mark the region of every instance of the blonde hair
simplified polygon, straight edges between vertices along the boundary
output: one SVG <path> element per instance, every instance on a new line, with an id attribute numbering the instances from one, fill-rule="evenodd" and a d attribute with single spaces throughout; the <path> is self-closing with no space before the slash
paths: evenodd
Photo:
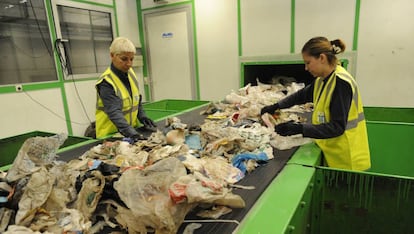
<path id="1" fill-rule="evenodd" d="M 132 42 L 128 39 L 124 37 L 118 37 L 114 39 L 109 48 L 110 49 L 110 53 L 115 54 L 115 55 L 118 54 L 125 52 L 131 52 L 136 53 L 136 48 Z"/>
<path id="2" fill-rule="evenodd" d="M 326 54 L 328 61 L 330 65 L 336 65 L 338 62 L 338 58 L 337 60 L 336 54 L 342 53 L 344 52 L 346 47 L 344 42 L 340 39 L 337 39 L 330 41 L 325 37 L 315 37 L 306 42 L 302 49 L 302 52 L 314 57 L 318 57 L 322 54 Z"/>

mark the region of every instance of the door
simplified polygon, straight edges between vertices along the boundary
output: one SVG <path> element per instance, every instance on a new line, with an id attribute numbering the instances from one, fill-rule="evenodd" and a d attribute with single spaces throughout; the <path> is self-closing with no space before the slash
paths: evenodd
<path id="1" fill-rule="evenodd" d="M 149 82 L 151 93 L 151 99 L 154 101 L 165 99 L 177 99 L 192 100 L 196 98 L 195 79 L 193 37 L 192 28 L 191 6 L 185 6 L 175 7 L 167 9 L 158 9 L 144 14 L 144 22 L 148 70 Z"/>

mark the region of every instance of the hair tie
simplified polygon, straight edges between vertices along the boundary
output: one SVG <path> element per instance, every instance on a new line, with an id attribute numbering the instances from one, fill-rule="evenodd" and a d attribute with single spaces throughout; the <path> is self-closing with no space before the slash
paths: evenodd
<path id="1" fill-rule="evenodd" d="M 335 45 L 336 44 L 332 44 L 332 50 L 334 53 L 335 54 L 339 54 L 342 50 L 340 47 Z"/>

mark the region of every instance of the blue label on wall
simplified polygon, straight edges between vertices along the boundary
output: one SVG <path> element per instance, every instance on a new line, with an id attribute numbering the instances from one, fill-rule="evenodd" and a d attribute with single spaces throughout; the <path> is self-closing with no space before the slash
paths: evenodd
<path id="1" fill-rule="evenodd" d="M 171 32 L 164 32 L 166 33 L 162 33 L 162 38 L 172 38 L 173 37 L 173 33 Z"/>

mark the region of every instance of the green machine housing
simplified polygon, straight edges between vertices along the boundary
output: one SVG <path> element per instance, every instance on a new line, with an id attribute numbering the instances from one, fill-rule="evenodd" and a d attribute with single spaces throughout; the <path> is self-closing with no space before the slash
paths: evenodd
<path id="1" fill-rule="evenodd" d="M 366 107 L 365 111 L 371 155 L 372 167 L 368 171 L 362 172 L 334 169 L 321 166 L 321 150 L 313 143 L 302 146 L 295 153 L 281 172 L 268 187 L 243 220 L 235 233 L 364 233 L 412 233 L 414 229 L 414 223 L 411 219 L 414 206 L 414 108 L 398 108 Z"/>

